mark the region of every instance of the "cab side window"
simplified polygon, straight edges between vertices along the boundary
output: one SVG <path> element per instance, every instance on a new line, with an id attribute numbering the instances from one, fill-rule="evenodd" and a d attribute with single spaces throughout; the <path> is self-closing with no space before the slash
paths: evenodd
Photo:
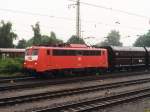
<path id="1" fill-rule="evenodd" d="M 47 50 L 47 55 L 50 55 L 50 50 Z"/>

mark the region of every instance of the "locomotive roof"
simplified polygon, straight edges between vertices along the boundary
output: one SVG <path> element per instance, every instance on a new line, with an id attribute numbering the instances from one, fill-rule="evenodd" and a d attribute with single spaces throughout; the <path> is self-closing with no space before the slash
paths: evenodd
<path id="1" fill-rule="evenodd" d="M 36 49 L 36 48 L 39 49 L 39 48 L 45 48 L 45 49 L 68 49 L 69 50 L 70 49 L 70 50 L 104 50 L 104 48 L 94 48 L 94 47 L 46 47 L 46 46 L 33 46 L 28 48 L 35 48 Z M 29 49 L 27 48 L 27 49 Z"/>
<path id="2" fill-rule="evenodd" d="M 11 48 L 0 48 L 0 52 L 25 52 L 25 49 L 21 49 Z"/>

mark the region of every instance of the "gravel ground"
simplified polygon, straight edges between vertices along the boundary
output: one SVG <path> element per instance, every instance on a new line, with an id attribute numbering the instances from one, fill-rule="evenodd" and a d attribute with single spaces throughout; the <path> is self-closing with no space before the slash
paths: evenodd
<path id="1" fill-rule="evenodd" d="M 0 108 L 0 112 L 11 112 L 16 111 L 20 112 L 20 111 L 25 109 L 29 110 L 26 112 L 29 112 L 30 109 L 33 108 L 41 108 L 47 106 L 53 106 L 57 104 L 60 104 L 66 102 L 77 101 L 87 99 L 90 97 L 91 98 L 97 97 L 106 96 L 107 91 L 108 92 L 107 90 L 102 90 L 104 91 L 99 91 L 87 93 L 75 95 L 65 96 L 67 97 L 61 97 L 56 99 L 52 99 L 42 100 L 34 102 L 26 103 L 13 106 L 6 107 L 4 108 Z M 114 89 L 110 89 L 109 95 L 114 94 L 118 92 L 122 92 L 131 90 L 136 89 L 142 88 L 145 87 L 149 87 L 150 83 L 144 83 L 146 84 L 135 85 L 124 87 Z"/>
<path id="2" fill-rule="evenodd" d="M 91 111 L 94 112 L 150 112 L 150 97 L 147 98 L 141 99 L 140 99 L 133 102 L 126 103 L 119 105 L 111 107 L 110 107 L 103 109 L 95 111 Z"/>
<path id="3" fill-rule="evenodd" d="M 88 81 L 78 82 L 77 84 L 77 82 L 69 84 L 60 84 L 47 86 L 38 88 L 26 89 L 20 90 L 16 90 L 8 91 L 0 92 L 0 98 L 3 98 L 12 97 L 26 95 L 39 93 L 50 92 L 58 91 L 62 90 L 71 89 L 82 87 L 94 86 L 99 85 L 111 83 L 120 82 L 131 80 L 142 79 L 146 78 L 150 78 L 150 75 L 145 74 L 147 75 L 138 76 L 134 77 L 136 76 L 125 77 L 109 79 L 102 80 L 100 79 L 101 80 L 92 81 Z"/>

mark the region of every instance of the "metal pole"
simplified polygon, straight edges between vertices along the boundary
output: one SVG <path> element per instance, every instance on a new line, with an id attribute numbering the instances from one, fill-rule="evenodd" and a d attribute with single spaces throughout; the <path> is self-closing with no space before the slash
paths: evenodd
<path id="1" fill-rule="evenodd" d="M 76 21 L 76 34 L 79 39 L 81 36 L 80 30 L 81 32 L 80 23 L 80 0 L 77 0 L 77 8 Z"/>

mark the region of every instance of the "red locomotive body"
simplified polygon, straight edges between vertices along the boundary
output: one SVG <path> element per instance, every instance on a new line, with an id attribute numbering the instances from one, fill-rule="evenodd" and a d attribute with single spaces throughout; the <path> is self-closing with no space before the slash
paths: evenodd
<path id="1" fill-rule="evenodd" d="M 33 70 L 37 72 L 43 72 L 56 70 L 75 69 L 95 68 L 96 68 L 100 69 L 99 70 L 103 68 L 108 68 L 107 49 L 99 48 L 94 48 L 83 46 L 78 46 L 74 45 L 76 46 L 64 47 L 53 47 L 35 46 L 31 47 L 26 49 L 25 57 L 24 68 Z"/>

